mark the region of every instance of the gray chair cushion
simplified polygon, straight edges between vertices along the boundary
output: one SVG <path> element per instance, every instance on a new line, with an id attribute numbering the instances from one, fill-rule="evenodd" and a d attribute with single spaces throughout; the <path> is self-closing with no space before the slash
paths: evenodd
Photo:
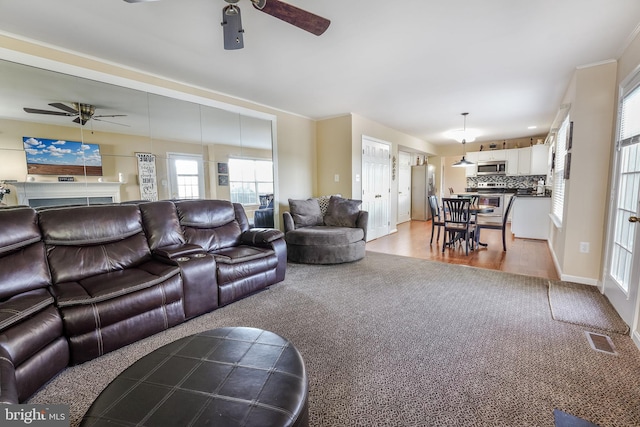
<path id="1" fill-rule="evenodd" d="M 320 206 L 317 199 L 310 199 L 304 200 L 298 200 L 288 199 L 291 214 L 296 228 L 301 227 L 305 227 L 323 224 L 323 218 L 320 210 Z"/>
<path id="2" fill-rule="evenodd" d="M 328 226 L 347 227 L 355 227 L 360 210 L 359 208 L 362 202 L 361 200 L 346 199 L 341 197 L 333 196 L 330 199 L 327 212 L 324 218 L 324 224 Z"/>
<path id="3" fill-rule="evenodd" d="M 285 234 L 285 239 L 288 244 L 311 246 L 331 246 L 346 245 L 360 241 L 364 239 L 364 231 L 360 228 L 321 226 L 312 226 L 299 230 L 292 230 Z"/>

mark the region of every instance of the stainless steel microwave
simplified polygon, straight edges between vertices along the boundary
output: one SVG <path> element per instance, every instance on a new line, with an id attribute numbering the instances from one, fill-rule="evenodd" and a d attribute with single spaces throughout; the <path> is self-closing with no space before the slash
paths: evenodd
<path id="1" fill-rule="evenodd" d="M 477 175 L 506 175 L 506 161 L 502 160 L 500 161 L 486 161 L 478 162 L 477 167 Z"/>

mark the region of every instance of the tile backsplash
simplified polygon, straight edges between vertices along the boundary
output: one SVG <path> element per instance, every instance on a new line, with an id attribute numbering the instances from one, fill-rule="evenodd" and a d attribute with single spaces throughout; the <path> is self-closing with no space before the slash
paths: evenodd
<path id="1" fill-rule="evenodd" d="M 511 176 L 491 175 L 492 176 L 470 177 L 467 178 L 467 188 L 476 188 L 478 183 L 482 182 L 505 183 L 507 188 L 533 188 L 536 186 L 539 179 L 544 179 L 546 185 L 546 175 Z"/>

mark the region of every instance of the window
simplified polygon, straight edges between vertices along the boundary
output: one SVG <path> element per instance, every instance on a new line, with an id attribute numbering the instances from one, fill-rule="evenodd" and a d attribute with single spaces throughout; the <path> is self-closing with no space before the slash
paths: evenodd
<path id="1" fill-rule="evenodd" d="M 174 153 L 168 153 L 171 198 L 180 199 L 198 199 L 204 196 L 203 158 L 199 155 L 194 155 Z"/>
<path id="2" fill-rule="evenodd" d="M 231 202 L 240 203 L 244 205 L 259 204 L 259 195 L 273 194 L 273 164 L 271 160 L 241 159 L 232 157 L 229 161 L 229 181 L 231 197 Z"/>
<path id="3" fill-rule="evenodd" d="M 556 140 L 553 185 L 552 215 L 554 222 L 557 227 L 561 227 L 562 223 L 564 206 L 564 198 L 565 182 L 564 177 L 565 163 L 565 159 L 567 152 L 567 142 L 569 123 L 569 116 L 567 116 L 562 123 L 558 132 Z"/>

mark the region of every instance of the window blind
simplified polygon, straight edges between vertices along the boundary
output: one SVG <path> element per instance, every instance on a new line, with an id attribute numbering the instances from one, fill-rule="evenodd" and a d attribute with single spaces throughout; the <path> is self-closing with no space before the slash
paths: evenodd
<path id="1" fill-rule="evenodd" d="M 569 122 L 569 115 L 563 121 L 558 132 L 556 140 L 555 160 L 554 169 L 553 197 L 552 204 L 552 214 L 557 225 L 561 226 L 562 222 L 564 205 L 565 185 L 564 175 L 565 165 L 565 159 L 567 152 L 567 142 Z"/>

